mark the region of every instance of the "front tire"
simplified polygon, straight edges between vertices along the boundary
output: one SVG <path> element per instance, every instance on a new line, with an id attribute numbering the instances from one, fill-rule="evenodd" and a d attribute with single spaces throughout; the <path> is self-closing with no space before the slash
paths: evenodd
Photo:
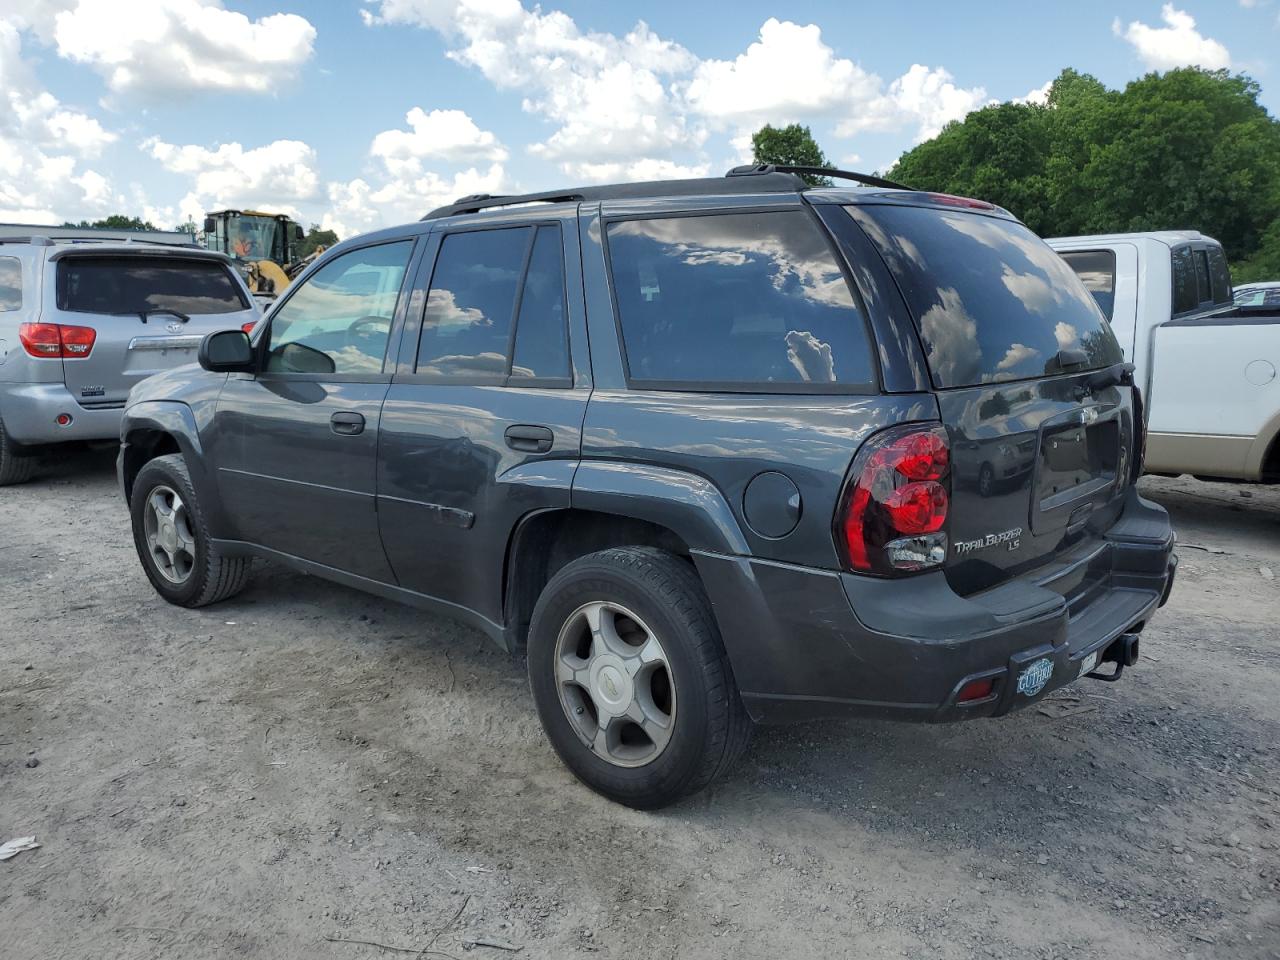
<path id="1" fill-rule="evenodd" d="M 203 511 L 181 454 L 170 454 L 151 460 L 139 471 L 132 488 L 130 507 L 135 546 L 146 575 L 159 595 L 172 604 L 191 608 L 203 606 L 230 598 L 241 591 L 249 580 L 252 558 L 226 556 L 215 544 L 209 534 Z"/>
<path id="2" fill-rule="evenodd" d="M 751 725 L 742 703 L 707 598 L 690 563 L 653 547 L 628 547 L 602 551 L 573 561 L 551 578 L 534 609 L 528 644 L 528 667 L 535 704 L 547 735 L 560 758 L 583 783 L 616 802 L 640 809 L 660 808 L 703 788 L 735 762 L 748 742 Z"/>
<path id="3" fill-rule="evenodd" d="M 28 455 L 22 455 L 22 451 L 6 432 L 2 420 L 0 420 L 0 486 L 18 484 L 28 481 L 35 470 L 36 458 Z"/>

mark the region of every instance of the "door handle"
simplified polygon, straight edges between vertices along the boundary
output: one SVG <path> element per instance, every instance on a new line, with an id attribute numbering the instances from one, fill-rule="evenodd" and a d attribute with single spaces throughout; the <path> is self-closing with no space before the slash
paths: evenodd
<path id="1" fill-rule="evenodd" d="M 508 447 L 516 451 L 542 453 L 549 452 L 552 448 L 554 440 L 553 432 L 548 427 L 533 425 L 517 424 L 506 428 L 505 437 Z"/>
<path id="2" fill-rule="evenodd" d="M 361 414 L 353 412 L 336 412 L 330 417 L 331 431 L 336 434 L 346 436 L 352 436 L 361 434 L 365 426 L 365 418 Z"/>

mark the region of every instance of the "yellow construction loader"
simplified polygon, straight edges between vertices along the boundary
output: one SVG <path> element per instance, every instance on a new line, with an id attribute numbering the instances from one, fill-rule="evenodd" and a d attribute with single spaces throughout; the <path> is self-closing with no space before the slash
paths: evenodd
<path id="1" fill-rule="evenodd" d="M 207 248 L 227 254 L 237 262 L 252 293 L 261 299 L 270 300 L 284 292 L 294 277 L 324 249 L 320 247 L 305 258 L 298 256 L 298 244 L 305 238 L 302 226 L 284 215 L 252 211 L 224 210 L 207 214 L 204 223 L 204 243 Z"/>

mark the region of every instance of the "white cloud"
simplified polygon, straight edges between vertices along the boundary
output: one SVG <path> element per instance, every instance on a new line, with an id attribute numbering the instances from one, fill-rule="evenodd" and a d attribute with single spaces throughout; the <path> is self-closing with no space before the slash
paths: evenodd
<path id="1" fill-rule="evenodd" d="M 243 14 L 222 8 L 220 0 L 131 0 L 126 6 L 118 0 L 82 0 L 54 14 L 52 37 L 60 56 L 93 67 L 115 93 L 140 92 L 157 97 L 203 90 L 269 93 L 294 80 L 301 66 L 311 57 L 316 31 L 309 21 L 298 15 L 276 13 L 253 21 Z"/>
<path id="2" fill-rule="evenodd" d="M 1151 27 L 1139 21 L 1131 21 L 1126 28 L 1117 17 L 1112 24 L 1113 33 L 1132 45 L 1140 60 L 1150 69 L 1163 70 L 1186 66 L 1198 66 L 1210 69 L 1227 68 L 1231 63 L 1230 55 L 1224 44 L 1200 34 L 1196 28 L 1196 21 L 1189 13 L 1175 8 L 1172 3 L 1165 3 L 1160 11 L 1165 27 Z"/>
<path id="3" fill-rule="evenodd" d="M 224 208 L 257 209 L 301 217 L 300 207 L 318 199 L 321 194 L 316 153 L 307 143 L 294 140 L 278 140 L 257 148 L 246 149 L 239 143 L 225 143 L 212 149 L 197 145 L 173 145 L 152 137 L 141 144 L 141 148 L 168 171 L 190 176 L 193 188 L 180 204 L 180 213 L 198 220 L 204 211 Z"/>
<path id="4" fill-rule="evenodd" d="M 657 36 L 641 21 L 625 36 L 581 30 L 573 19 L 560 11 L 526 10 L 518 0 L 381 0 L 374 11 L 362 10 L 367 24 L 405 23 L 435 30 L 455 45 L 448 57 L 479 70 L 496 88 L 521 90 L 523 108 L 558 126 L 551 136 L 530 148 L 533 154 L 560 163 L 567 173 L 573 164 L 617 162 L 638 157 L 663 157 L 701 143 L 706 133 L 688 122 L 667 81 L 692 69 L 697 60 L 680 45 Z"/>
<path id="5" fill-rule="evenodd" d="M 1048 80 L 1041 87 L 1035 88 L 1027 92 L 1024 96 L 1013 98 L 1011 102 L 1018 104 L 1024 104 L 1045 106 L 1048 102 L 1048 98 L 1053 86 L 1053 80 Z"/>
<path id="6" fill-rule="evenodd" d="M 472 167 L 447 178 L 429 171 L 413 179 L 389 179 L 377 187 L 361 177 L 345 182 L 331 182 L 327 187 L 329 210 L 322 219 L 322 227 L 335 230 L 342 238 L 382 225 L 406 222 L 420 218 L 431 209 L 450 203 L 463 196 L 486 193 L 495 194 L 511 192 L 503 166 L 497 162 L 484 170 Z"/>
<path id="7" fill-rule="evenodd" d="M 580 163 L 566 163 L 566 172 L 579 180 L 599 183 L 625 181 L 643 181 L 707 177 L 710 172 L 709 164 L 682 165 L 668 160 L 643 158 L 632 162 Z"/>
<path id="8" fill-rule="evenodd" d="M 749 155 L 749 132 L 765 122 L 780 123 L 826 119 L 838 122 L 837 135 L 850 136 L 862 130 L 912 129 L 919 141 L 986 102 L 984 89 L 959 87 L 947 70 L 916 65 L 889 85 L 851 60 L 839 57 L 822 39 L 820 27 L 769 18 L 761 27 L 758 39 L 734 59 L 702 61 L 676 42 L 660 37 L 641 21 L 626 35 L 584 31 L 562 11 L 528 10 L 517 0 L 368 0 L 362 14 L 367 25 L 408 24 L 436 31 L 454 46 L 447 56 L 479 70 L 496 88 L 522 90 L 524 109 L 557 125 L 553 133 L 529 152 L 559 164 L 565 173 L 593 176 L 593 171 L 624 170 L 627 164 L 667 162 L 683 168 L 704 168 L 707 157 L 700 155 L 709 129 L 732 132 L 731 147 L 744 157 Z"/>
<path id="9" fill-rule="evenodd" d="M 759 39 L 733 60 L 705 60 L 697 65 L 686 94 L 691 108 L 705 116 L 713 127 L 757 128 L 766 121 L 778 124 L 847 112 L 852 104 L 874 100 L 882 91 L 881 80 L 847 59 L 838 58 L 822 39 L 820 28 L 812 24 L 804 26 L 771 18 L 760 27 Z"/>
<path id="10" fill-rule="evenodd" d="M 1015 342 L 1009 347 L 1004 356 L 997 364 L 997 370 L 1003 371 L 1008 370 L 1021 364 L 1026 361 L 1039 356 L 1039 351 L 1026 345 Z"/>
<path id="11" fill-rule="evenodd" d="M 21 41 L 16 24 L 0 18 L 0 219 L 24 222 L 52 222 L 106 212 L 112 200 L 111 184 L 99 172 L 81 167 L 84 162 L 98 156 L 117 137 L 89 115 L 66 106 L 38 84 L 28 64 L 22 58 Z M 30 23 L 16 17 L 15 22 Z"/>
<path id="12" fill-rule="evenodd" d="M 492 132 L 480 129 L 466 112 L 457 109 L 424 111 L 415 106 L 406 114 L 406 122 L 411 129 L 386 130 L 376 135 L 370 149 L 372 155 L 382 161 L 389 173 L 398 177 L 422 173 L 422 161 L 428 159 L 452 162 L 478 161 L 504 161 L 507 157 L 507 151 Z"/>

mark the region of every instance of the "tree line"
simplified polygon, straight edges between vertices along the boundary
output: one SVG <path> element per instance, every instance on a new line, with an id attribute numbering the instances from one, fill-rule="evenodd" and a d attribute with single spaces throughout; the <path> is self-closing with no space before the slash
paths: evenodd
<path id="1" fill-rule="evenodd" d="M 945 127 L 938 136 L 907 151 L 885 175 L 915 188 L 982 198 L 1007 208 L 1043 237 L 1169 229 L 1196 229 L 1219 240 L 1231 261 L 1234 282 L 1280 278 L 1280 125 L 1259 102 L 1260 85 L 1247 75 L 1187 68 L 1145 75 L 1120 90 L 1109 89 L 1094 77 L 1067 68 L 1055 79 L 1045 104 L 1007 102 L 983 108 Z M 798 163 L 830 167 L 807 127 L 763 128 L 753 139 L 757 162 Z"/>

